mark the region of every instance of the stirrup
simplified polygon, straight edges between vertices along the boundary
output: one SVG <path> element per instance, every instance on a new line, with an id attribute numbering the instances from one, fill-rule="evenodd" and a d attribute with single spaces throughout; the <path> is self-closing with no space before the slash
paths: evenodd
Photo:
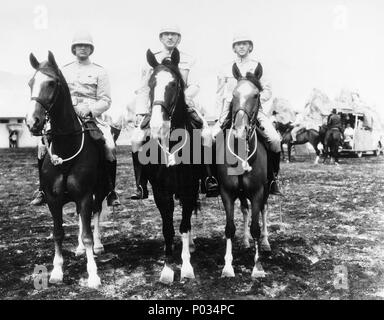
<path id="1" fill-rule="evenodd" d="M 218 182 L 216 178 L 212 176 L 205 178 L 206 197 L 217 197 L 219 194 L 219 189 Z M 209 188 L 208 185 L 209 181 L 214 181 L 212 182 L 213 186 L 211 185 Z"/>
<path id="2" fill-rule="evenodd" d="M 285 197 L 285 196 L 280 190 L 279 183 L 278 179 L 273 179 L 270 184 L 269 189 L 269 193 L 272 195 L 280 196 Z"/>
<path id="3" fill-rule="evenodd" d="M 119 198 L 115 190 L 111 190 L 107 196 L 107 206 L 119 206 L 121 204 L 119 200 Z"/>
<path id="4" fill-rule="evenodd" d="M 41 190 L 36 190 L 33 194 L 34 199 L 30 202 L 31 205 L 38 206 L 46 204 L 46 201 L 44 192 Z"/>
<path id="5" fill-rule="evenodd" d="M 130 198 L 130 199 L 134 200 L 147 199 L 148 197 L 148 191 L 144 192 L 144 188 L 140 185 L 138 185 L 135 192 Z"/>

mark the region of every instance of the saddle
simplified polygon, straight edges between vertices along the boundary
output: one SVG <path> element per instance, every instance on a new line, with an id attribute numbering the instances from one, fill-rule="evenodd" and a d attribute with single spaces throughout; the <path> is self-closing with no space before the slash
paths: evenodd
<path id="1" fill-rule="evenodd" d="M 301 128 L 301 129 L 297 131 L 296 136 L 305 132 L 306 130 L 306 128 Z"/>
<path id="2" fill-rule="evenodd" d="M 105 140 L 104 136 L 102 132 L 98 127 L 95 119 L 91 118 L 87 119 L 85 119 L 83 123 L 85 128 L 85 131 L 89 131 L 90 137 L 98 144 L 103 145 L 105 144 Z"/>

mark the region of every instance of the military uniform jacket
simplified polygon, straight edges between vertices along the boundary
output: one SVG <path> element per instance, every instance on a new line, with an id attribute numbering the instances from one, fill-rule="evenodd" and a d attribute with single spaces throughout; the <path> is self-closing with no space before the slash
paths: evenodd
<path id="1" fill-rule="evenodd" d="M 182 75 L 184 81 L 186 85 L 185 94 L 186 99 L 194 100 L 199 91 L 199 86 L 195 70 L 195 66 L 196 60 L 191 56 L 181 51 L 180 52 L 180 56 L 179 69 Z M 148 82 L 153 71 L 153 69 L 146 61 L 144 65 L 141 70 L 141 78 L 140 85 L 139 89 L 135 91 L 137 95 L 136 99 L 135 108 L 135 114 L 146 114 L 150 112 L 150 102 L 149 95 L 150 89 L 148 85 Z M 165 57 L 170 57 L 170 53 L 163 51 L 154 52 L 155 57 L 160 64 Z"/>
<path id="2" fill-rule="evenodd" d="M 245 59 L 237 59 L 231 62 L 224 65 L 221 69 L 218 75 L 217 80 L 216 103 L 216 108 L 218 115 L 218 119 L 219 125 L 222 125 L 230 111 L 229 108 L 229 104 L 232 100 L 233 95 L 233 91 L 237 84 L 237 80 L 233 77 L 232 70 L 233 63 L 236 63 L 243 77 L 248 72 L 254 73 L 255 70 L 259 63 L 258 61 L 252 58 L 248 57 Z M 272 94 L 270 83 L 262 78 L 260 80 L 263 90 L 260 94 L 261 110 L 263 104 L 271 98 Z"/>
<path id="3" fill-rule="evenodd" d="M 75 110 L 77 105 L 86 104 L 92 113 L 92 116 L 101 119 L 101 115 L 111 107 L 111 92 L 109 79 L 107 73 L 103 67 L 94 63 L 88 62 L 83 64 L 75 61 L 64 66 L 62 69 L 64 76 L 68 84 L 73 103 Z"/>
<path id="4" fill-rule="evenodd" d="M 340 116 L 336 114 L 332 114 L 329 116 L 328 123 L 328 127 L 331 128 L 340 128 L 338 129 L 342 130 L 342 125 Z"/>

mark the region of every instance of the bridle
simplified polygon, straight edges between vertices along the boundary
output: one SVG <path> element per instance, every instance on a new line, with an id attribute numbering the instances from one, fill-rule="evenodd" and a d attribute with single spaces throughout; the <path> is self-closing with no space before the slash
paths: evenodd
<path id="1" fill-rule="evenodd" d="M 227 147 L 230 153 L 241 162 L 244 170 L 248 172 L 252 170 L 252 168 L 247 161 L 256 153 L 257 148 L 257 144 L 256 125 L 257 116 L 260 106 L 260 92 L 257 95 L 257 105 L 256 110 L 251 113 L 243 107 L 240 107 L 232 116 L 232 121 L 227 140 Z M 246 141 L 247 145 L 246 155 L 246 159 L 243 159 L 239 156 L 231 149 L 230 142 L 230 138 L 232 134 L 233 130 L 234 122 L 239 111 L 243 111 L 248 118 L 250 125 L 251 129 L 247 133 Z M 248 144 L 255 135 L 255 140 L 254 147 L 250 155 L 248 157 L 249 148 Z M 251 81 L 246 78 L 239 78 L 238 81 L 242 80 L 246 80 Z"/>
<path id="2" fill-rule="evenodd" d="M 86 130 L 80 118 L 77 116 L 81 129 L 67 133 L 59 133 L 61 134 L 50 132 L 48 133 L 44 128 L 42 132 L 43 139 L 45 144 L 52 163 L 54 166 L 62 164 L 75 158 L 82 150 L 84 145 L 85 135 Z M 78 134 L 82 132 L 82 138 L 80 147 L 76 153 L 73 156 L 63 159 L 56 155 L 52 153 L 52 143 L 49 144 L 48 137 L 50 135 L 62 135 L 60 136 Z M 46 121 L 47 123 L 49 120 L 49 115 L 52 108 L 57 101 L 60 91 L 62 84 L 59 78 L 55 75 L 53 75 L 42 68 L 36 70 L 36 72 L 33 77 L 30 81 L 29 84 L 32 90 L 32 82 L 37 72 L 41 72 L 55 80 L 55 90 L 51 101 L 45 101 L 38 97 L 31 97 L 31 101 L 36 101 L 44 108 Z"/>
<path id="3" fill-rule="evenodd" d="M 176 107 L 182 88 L 182 79 L 178 79 L 176 83 L 176 93 L 171 104 L 167 107 L 162 100 L 156 100 L 151 103 L 151 112 L 154 105 L 160 105 L 166 112 L 168 117 L 168 121 L 170 121 L 171 125 L 170 131 L 176 128 L 172 127 L 172 122 Z M 158 138 L 157 143 L 166 156 L 167 162 L 166 166 L 168 167 L 176 164 L 175 156 L 180 150 L 184 148 L 187 143 L 188 135 L 186 134 L 184 141 L 184 143 L 180 146 L 173 152 L 169 152 L 166 147 L 162 145 Z M 166 67 L 168 71 L 174 75 L 174 72 L 170 68 Z"/>
<path id="4" fill-rule="evenodd" d="M 37 73 L 38 72 L 40 72 L 54 79 L 55 81 L 55 89 L 54 94 L 51 100 L 52 101 L 43 101 L 41 98 L 37 97 L 31 97 L 30 101 L 35 101 L 39 103 L 45 110 L 47 116 L 56 102 L 60 92 L 60 87 L 62 86 L 61 82 L 59 78 L 47 72 L 42 68 L 38 69 L 29 83 L 30 87 L 32 85 L 32 81 Z"/>
<path id="5" fill-rule="evenodd" d="M 166 111 L 168 118 L 168 120 L 172 122 L 173 117 L 176 107 L 177 102 L 180 95 L 180 91 L 182 90 L 181 79 L 178 79 L 177 83 L 176 81 L 176 94 L 172 102 L 169 106 L 166 106 L 163 101 L 157 100 L 153 101 L 151 104 L 151 113 L 152 111 L 153 106 L 159 105 Z M 171 69 L 167 68 L 172 74 L 174 74 Z"/>

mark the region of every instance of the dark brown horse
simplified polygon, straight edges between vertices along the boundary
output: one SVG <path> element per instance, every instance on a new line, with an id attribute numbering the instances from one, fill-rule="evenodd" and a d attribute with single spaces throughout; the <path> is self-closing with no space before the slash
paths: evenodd
<path id="1" fill-rule="evenodd" d="M 55 247 L 54 267 L 50 277 L 50 283 L 58 283 L 63 281 L 63 269 L 62 243 L 64 238 L 63 219 L 63 206 L 70 201 L 75 202 L 80 221 L 79 245 L 77 252 L 85 251 L 87 258 L 88 286 L 95 289 L 101 285 L 101 281 L 97 273 L 97 268 L 94 258 L 94 251 L 102 250 L 102 245 L 99 238 L 98 219 L 102 209 L 102 202 L 108 193 L 105 181 L 104 156 L 102 148 L 93 141 L 77 116 L 73 107 L 69 89 L 66 81 L 58 67 L 53 55 L 50 51 L 46 62 L 39 63 L 33 54 L 30 55 L 30 63 L 36 71 L 29 83 L 31 90 L 31 105 L 25 121 L 32 135 L 42 135 L 46 120 L 49 119 L 51 126 L 51 143 L 46 156 L 42 165 L 41 182 L 48 206 L 52 216 L 54 225 L 53 236 Z M 91 229 L 91 219 L 94 212 L 96 221 L 94 235 Z"/>
<path id="2" fill-rule="evenodd" d="M 320 156 L 320 152 L 317 145 L 321 142 L 319 136 L 319 132 L 314 129 L 305 129 L 299 130 L 296 137 L 296 141 L 293 143 L 291 132 L 294 127 L 290 124 L 292 123 L 283 124 L 279 122 L 276 122 L 276 130 L 281 134 L 282 138 L 281 145 L 283 161 L 285 158 L 283 144 L 287 144 L 288 150 L 288 162 L 291 162 L 291 150 L 293 145 L 298 145 L 303 144 L 309 142 L 313 147 L 316 153 L 316 158 L 314 163 L 317 164 Z"/>
<path id="3" fill-rule="evenodd" d="M 139 160 L 143 164 L 142 159 L 147 158 L 147 152 L 149 153 L 150 163 L 144 165 L 143 170 L 152 186 L 155 203 L 160 212 L 163 223 L 163 233 L 165 241 L 165 264 L 160 276 L 160 282 L 169 283 L 173 282 L 174 274 L 171 265 L 173 250 L 173 240 L 175 233 L 173 223 L 174 197 L 176 193 L 182 206 L 182 217 L 179 230 L 182 237 L 182 256 L 181 278 L 194 278 L 194 272 L 190 260 L 190 253 L 194 249 L 191 232 L 191 219 L 192 213 L 195 208 L 198 195 L 200 171 L 200 166 L 192 164 L 193 137 L 191 124 L 188 117 L 184 93 L 184 82 L 178 67 L 180 59 L 179 51 L 174 49 L 170 59 L 164 59 L 160 64 L 156 59 L 153 53 L 148 49 L 147 54 L 147 60 L 153 71 L 148 83 L 150 90 L 150 108 L 151 118 L 149 124 L 150 138 L 139 153 Z M 178 131 L 181 135 L 183 143 L 177 148 L 178 141 L 172 141 L 171 137 Z M 185 152 L 188 160 L 177 162 L 179 151 Z"/>
<path id="4" fill-rule="evenodd" d="M 269 194 L 267 174 L 267 151 L 265 145 L 257 138 L 256 129 L 256 118 L 259 105 L 259 96 L 262 88 L 259 80 L 262 74 L 261 64 L 257 67 L 254 74 L 249 73 L 243 78 L 236 64 L 233 64 L 233 74 L 238 82 L 233 94 L 230 129 L 226 131 L 225 138 L 216 137 L 217 154 L 226 154 L 224 164 L 217 164 L 217 171 L 220 187 L 220 192 L 226 214 L 226 221 L 225 234 L 227 243 L 224 268 L 222 272 L 223 277 L 235 277 L 232 265 L 232 242 L 234 238 L 236 228 L 234 222 L 234 204 L 236 199 L 240 199 L 242 212 L 246 213 L 248 207 L 247 198 L 251 203 L 251 220 L 250 232 L 255 242 L 255 263 L 252 274 L 252 278 L 265 276 L 259 260 L 259 244 L 262 251 L 270 251 L 267 232 L 265 207 Z M 263 229 L 261 232 L 259 222 L 261 212 L 263 220 Z"/>
<path id="5" fill-rule="evenodd" d="M 337 166 L 339 162 L 338 157 L 339 159 L 339 148 L 342 146 L 343 142 L 343 135 L 339 128 L 329 128 L 326 132 L 324 140 L 324 155 L 325 153 L 324 162 L 325 162 L 328 157 L 330 158 L 330 162 L 332 163 L 334 162 Z"/>

